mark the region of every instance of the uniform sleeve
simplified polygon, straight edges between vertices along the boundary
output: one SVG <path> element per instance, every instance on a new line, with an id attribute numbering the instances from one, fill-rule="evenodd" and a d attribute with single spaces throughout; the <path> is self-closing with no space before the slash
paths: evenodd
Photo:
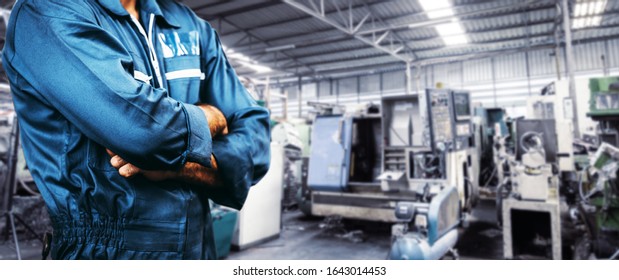
<path id="1" fill-rule="evenodd" d="M 101 145 L 108 148 L 127 160 L 144 169 L 178 169 L 188 160 L 209 166 L 212 149 L 211 137 L 205 114 L 196 106 L 179 102 L 168 97 L 166 91 L 135 80 L 132 75 L 132 58 L 121 42 L 97 24 L 94 14 L 82 3 L 50 1 L 31 1 L 20 5 L 8 28 L 7 41 L 11 45 L 5 48 L 4 58 L 9 60 L 9 76 L 13 76 L 13 80 L 23 81 L 29 84 L 36 92 L 28 92 L 56 109 L 70 122 L 89 138 Z"/>
<path id="2" fill-rule="evenodd" d="M 203 37 L 202 46 L 206 79 L 206 89 L 202 94 L 203 101 L 220 109 L 227 119 L 229 135 L 213 138 L 213 154 L 216 158 L 219 169 L 219 175 L 224 183 L 222 188 L 209 190 L 209 197 L 218 204 L 240 209 L 246 198 L 250 187 L 258 182 L 266 173 L 269 167 L 270 157 L 270 132 L 269 113 L 265 108 L 258 106 L 240 82 L 234 70 L 229 63 L 223 51 L 222 46 L 217 35 L 208 23 L 201 21 L 203 25 L 201 33 Z"/>

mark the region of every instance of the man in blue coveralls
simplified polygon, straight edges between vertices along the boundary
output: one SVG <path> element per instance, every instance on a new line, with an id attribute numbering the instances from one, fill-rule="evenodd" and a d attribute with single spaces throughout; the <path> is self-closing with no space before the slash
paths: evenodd
<path id="1" fill-rule="evenodd" d="M 225 56 L 217 35 L 210 25 L 196 16 L 190 9 L 172 0 L 19 0 L 12 10 L 2 57 L 11 85 L 15 107 L 22 131 L 22 143 L 27 161 L 52 218 L 54 233 L 51 252 L 54 259 L 195 259 L 216 258 L 208 199 L 224 205 L 240 209 L 245 201 L 249 188 L 264 176 L 269 166 L 269 116 L 266 110 L 258 106 L 241 84 Z"/>

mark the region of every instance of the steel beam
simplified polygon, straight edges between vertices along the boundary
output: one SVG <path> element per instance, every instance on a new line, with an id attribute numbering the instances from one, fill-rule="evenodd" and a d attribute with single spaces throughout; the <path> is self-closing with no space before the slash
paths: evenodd
<path id="1" fill-rule="evenodd" d="M 197 13 L 199 10 L 207 8 L 210 8 L 226 4 L 231 3 L 228 1 L 223 0 L 219 1 L 216 1 L 212 3 L 209 3 L 194 7 L 189 7 Z"/>
<path id="2" fill-rule="evenodd" d="M 303 41 L 308 39 L 300 38 L 298 37 L 305 36 L 311 36 L 312 38 L 317 37 L 324 37 L 322 33 L 328 32 L 333 30 L 331 27 L 326 29 L 316 30 L 310 32 L 297 34 L 293 35 L 288 35 L 280 37 L 271 38 L 266 41 L 276 44 L 286 44 L 290 43 L 290 38 L 294 38 L 295 43 L 302 44 Z M 459 19 L 459 21 L 464 23 L 469 22 L 475 21 L 481 19 L 485 19 L 490 20 L 496 18 L 500 18 L 511 14 L 510 12 L 506 12 L 480 17 L 471 17 L 464 19 Z M 402 14 L 404 15 L 393 16 L 395 17 L 382 18 L 383 21 L 399 21 L 406 20 L 412 16 L 409 14 Z M 549 6 L 544 6 L 529 10 L 529 11 L 533 12 L 538 11 L 542 11 L 554 8 L 554 4 Z M 393 27 L 392 31 L 403 29 L 408 29 L 408 24 L 403 25 L 399 25 L 399 27 Z M 241 48 L 251 47 L 253 46 L 248 44 L 239 46 Z M 269 25 L 263 27 L 269 27 L 273 26 L 280 25 L 280 23 Z M 221 34 L 222 38 L 232 33 L 226 34 Z M 259 28 L 254 27 L 247 30 L 259 29 Z M 371 4 L 367 7 L 373 7 Z M 284 42 L 277 42 L 279 41 L 286 41 Z M 288 23 L 284 22 L 283 24 Z M 370 34 L 366 34 L 369 36 Z"/>
<path id="3" fill-rule="evenodd" d="M 306 47 L 310 47 L 318 44 L 335 43 L 351 38 L 350 35 L 344 34 L 345 35 L 330 36 L 315 38 L 295 40 L 294 43 L 297 49 L 301 49 Z M 258 54 L 265 52 L 263 48 L 255 48 L 255 45 L 249 44 L 246 44 L 235 47 L 235 49 L 240 51 L 247 55 Z M 520 27 L 523 26 L 519 24 L 517 25 L 512 25 L 495 28 L 488 28 L 480 30 L 470 31 L 466 32 L 471 34 L 487 32 L 497 31 Z M 374 41 L 379 44 L 391 33 L 395 33 L 395 31 L 386 31 L 374 37 Z M 439 38 L 441 36 L 433 36 L 421 39 L 409 40 L 400 37 L 400 41 L 409 43 L 414 42 L 422 42 L 426 40 L 431 40 Z M 554 19 L 543 19 L 529 23 L 532 25 L 545 24 L 554 22 Z M 278 38 L 266 40 L 266 42 L 277 44 L 285 44 L 282 42 L 278 42 L 292 37 L 288 36 L 284 38 Z M 317 37 L 315 32 L 305 34 L 292 36 L 293 37 L 308 36 Z M 505 16 L 503 15 L 492 15 L 494 16 L 483 18 L 486 19 Z M 464 19 L 460 22 L 465 22 L 479 20 L 477 19 Z M 530 10 L 533 11 L 539 11 L 548 9 L 548 6 L 542 9 Z M 334 29 L 326 29 L 316 32 L 327 32 Z M 411 51 L 415 51 L 415 49 L 411 47 Z M 284 42 L 294 42 L 292 41 L 288 40 Z"/>
<path id="4" fill-rule="evenodd" d="M 363 34 L 380 33 L 388 30 L 401 29 L 411 28 L 411 29 L 423 27 L 432 26 L 439 24 L 452 22 L 456 18 L 476 17 L 485 14 L 491 14 L 503 11 L 510 9 L 526 7 L 533 3 L 540 2 L 540 1 L 531 0 L 513 4 L 498 7 L 474 11 L 463 13 L 457 13 L 453 15 L 419 22 L 403 24 L 397 26 L 376 28 L 361 31 L 358 33 Z"/>
<path id="5" fill-rule="evenodd" d="M 253 11 L 259 9 L 267 8 L 273 6 L 281 4 L 281 2 L 277 0 L 271 0 L 267 1 L 261 2 L 254 4 L 235 9 L 230 10 L 214 15 L 205 14 L 207 20 L 215 20 L 221 18 L 227 18 L 227 17 L 245 13 Z"/>
<path id="6" fill-rule="evenodd" d="M 308 69 L 313 72 L 314 70 L 311 66 L 306 66 L 301 62 L 292 56 L 289 55 L 282 51 L 281 52 L 277 52 L 287 57 L 293 61 L 297 62 L 300 67 L 303 67 Z M 262 42 L 268 46 L 272 47 L 273 46 L 265 42 L 259 37 L 255 35 L 250 31 L 246 31 L 245 34 L 251 38 L 252 37 Z M 220 19 L 226 22 L 230 25 L 238 29 L 242 29 L 237 25 L 229 20 L 224 18 Z"/>
<path id="7" fill-rule="evenodd" d="M 311 19 L 314 17 L 309 15 L 308 16 L 298 17 L 293 18 L 275 22 L 258 25 L 245 30 L 252 30 L 271 27 L 279 25 L 285 25 L 290 23 L 295 22 Z M 352 9 L 354 9 L 366 6 L 366 5 L 373 6 L 380 4 L 383 4 L 391 2 L 397 2 L 401 0 L 377 0 L 375 1 L 370 1 L 370 3 L 366 3 L 369 1 L 364 1 L 360 4 L 354 4 Z M 329 17 L 330 16 L 335 15 L 336 11 L 325 11 L 324 0 L 320 0 L 321 4 L 319 11 L 321 15 Z M 235 30 L 226 33 L 222 33 L 221 36 L 226 36 L 234 34 L 241 33 L 241 30 Z"/>
<path id="8" fill-rule="evenodd" d="M 480 41 L 460 46 L 448 46 L 434 47 L 422 49 L 413 49 L 417 52 L 422 52 L 439 50 L 460 49 L 464 52 L 467 47 L 476 46 L 489 46 L 489 44 L 493 44 L 500 45 L 508 42 L 528 40 L 551 39 L 555 32 L 550 32 L 531 36 L 526 35 L 522 36 L 502 39 Z M 317 66 L 337 62 L 342 62 L 358 60 L 360 58 L 354 55 L 354 51 L 361 51 L 373 49 L 368 47 L 366 48 L 352 48 L 329 53 L 321 52 L 298 56 L 294 57 L 298 59 L 305 59 L 313 57 L 320 57 L 326 55 L 338 54 L 341 53 L 343 57 L 339 59 L 316 62 L 305 62 L 305 65 L 312 66 Z M 576 31 L 578 34 L 592 30 L 609 29 L 614 29 L 619 28 L 619 24 L 583 28 Z M 369 58 L 377 58 L 385 55 L 380 54 L 361 57 L 362 59 Z M 528 41 L 523 44 L 523 48 L 527 47 Z M 262 61 L 265 63 L 269 63 L 271 61 Z M 480 31 L 483 32 L 493 32 L 491 31 Z M 470 32 L 473 34 L 479 32 Z M 349 56 L 344 56 L 345 54 L 349 54 Z M 542 24 L 546 24 L 549 22 L 541 23 Z M 282 70 L 288 69 L 284 67 Z"/>
<path id="9" fill-rule="evenodd" d="M 407 50 L 413 57 L 411 58 L 416 59 L 417 57 L 413 50 L 409 45 L 404 42 L 406 42 L 398 33 L 394 33 L 393 36 L 395 38 L 399 41 L 404 43 L 404 46 Z M 388 23 L 385 22 L 382 18 L 378 17 L 377 19 L 381 24 L 386 25 L 392 27 L 392 25 Z M 371 13 L 376 14 L 376 13 L 372 7 L 368 5 L 366 5 L 366 9 L 368 9 Z M 381 43 L 374 40 L 375 36 L 375 33 L 372 33 L 372 37 L 371 35 L 372 40 L 376 42 L 377 45 Z M 373 25 L 374 27 L 374 21 L 373 23 L 372 27 Z"/>
<path id="10" fill-rule="evenodd" d="M 372 55 L 368 55 L 361 57 L 355 55 L 355 51 L 365 51 L 373 49 L 371 48 L 352 48 L 348 49 L 342 50 L 336 52 L 322 53 L 313 53 L 308 55 L 298 56 L 294 57 L 298 59 L 305 59 L 314 57 L 319 58 L 325 55 L 333 55 L 342 54 L 342 58 L 336 59 L 335 60 L 331 59 L 317 62 L 305 62 L 305 65 L 311 66 L 315 66 L 337 62 L 343 62 L 352 61 L 360 59 L 373 58 L 378 58 L 388 55 L 383 53 Z M 499 39 L 501 40 L 484 41 L 477 43 L 465 45 L 457 47 L 440 47 L 421 49 L 416 49 L 419 51 L 435 51 L 453 49 L 462 49 L 463 53 L 469 47 L 484 46 L 488 46 L 488 44 L 503 44 L 507 42 L 520 41 L 527 37 L 514 37 L 516 38 Z M 551 36 L 551 34 L 541 34 L 530 38 L 543 38 Z M 295 66 L 290 66 L 287 68 L 292 68 Z M 265 63 L 270 63 L 270 61 L 266 61 Z M 281 69 L 283 70 L 287 69 L 286 67 Z M 348 57 L 343 55 L 348 54 Z"/>
<path id="11" fill-rule="evenodd" d="M 321 14 L 321 13 L 310 8 L 293 0 L 282 0 L 287 4 L 323 22 L 328 24 L 345 33 L 352 36 L 358 40 L 375 48 L 381 51 L 389 54 L 395 58 L 404 62 L 410 61 L 411 59 L 398 54 L 397 49 L 382 46 L 371 40 L 360 35 L 356 33 L 352 32 L 352 26 L 348 28 L 339 24 L 331 19 Z M 352 8 L 348 11 L 352 14 Z"/>
<path id="12" fill-rule="evenodd" d="M 489 58 L 491 57 L 514 54 L 528 49 L 520 47 L 519 48 L 507 49 L 485 52 L 479 52 L 462 55 L 445 56 L 441 57 L 416 60 L 414 63 L 420 66 L 427 66 L 431 65 L 451 62 L 474 59 Z M 375 73 L 381 72 L 381 69 L 388 68 L 392 70 L 401 70 L 405 67 L 399 62 L 393 61 L 395 62 L 390 62 L 365 66 L 347 67 L 343 64 L 342 67 L 335 67 L 328 70 L 322 70 L 315 72 L 321 75 L 330 75 L 342 73 L 344 77 L 354 76 L 352 75 L 346 75 L 346 73 L 355 72 L 362 72 L 367 73 L 371 71 Z M 542 44 L 544 45 L 532 46 L 527 50 L 534 50 L 554 48 L 554 44 Z M 300 73 L 304 75 L 310 75 L 310 73 Z"/>

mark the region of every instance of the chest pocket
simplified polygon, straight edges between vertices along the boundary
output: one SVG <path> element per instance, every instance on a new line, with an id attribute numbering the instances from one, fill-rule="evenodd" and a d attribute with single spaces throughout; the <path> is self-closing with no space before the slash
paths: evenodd
<path id="1" fill-rule="evenodd" d="M 184 32 L 169 31 L 159 33 L 158 38 L 162 47 L 162 51 L 164 56 L 165 70 L 164 74 L 166 79 L 170 96 L 175 99 L 184 102 L 193 104 L 199 102 L 200 88 L 205 76 L 201 69 L 200 52 L 199 35 L 198 31 Z"/>

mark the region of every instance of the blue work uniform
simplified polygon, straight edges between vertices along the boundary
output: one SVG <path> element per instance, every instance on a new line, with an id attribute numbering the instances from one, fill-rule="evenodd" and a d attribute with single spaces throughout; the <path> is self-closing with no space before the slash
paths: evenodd
<path id="1" fill-rule="evenodd" d="M 15 108 L 21 128 L 24 153 L 34 179 L 48 207 L 54 230 L 52 257 L 56 259 L 200 259 L 216 257 L 208 199 L 238 209 L 242 207 L 250 187 L 267 173 L 269 162 L 269 116 L 267 110 L 257 105 L 240 82 L 225 56 L 217 35 L 210 25 L 196 16 L 190 9 L 172 0 L 139 0 L 140 20 L 131 17 L 118 0 L 19 0 L 12 9 L 2 59 L 11 84 Z M 140 175 L 126 180 L 112 165 L 106 147 L 138 167 L 148 170 L 179 170 L 188 160 L 211 168 L 211 154 L 216 158 L 223 187 L 194 185 L 174 180 L 153 182 Z M 211 137 L 206 116 L 197 105 L 207 103 L 219 108 L 227 119 L 229 135 Z"/>

